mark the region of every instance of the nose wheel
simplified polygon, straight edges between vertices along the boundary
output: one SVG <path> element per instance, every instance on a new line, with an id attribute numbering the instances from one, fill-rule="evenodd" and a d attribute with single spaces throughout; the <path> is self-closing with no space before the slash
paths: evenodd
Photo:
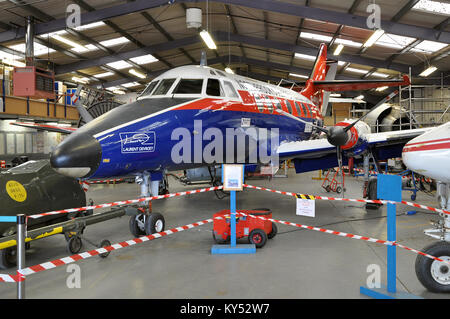
<path id="1" fill-rule="evenodd" d="M 164 231 L 165 227 L 165 220 L 163 215 L 159 213 L 150 213 L 148 214 L 139 214 L 135 216 L 131 216 L 129 224 L 130 230 L 133 236 L 138 237 L 147 235 L 147 236 L 152 234 L 157 233 Z"/>

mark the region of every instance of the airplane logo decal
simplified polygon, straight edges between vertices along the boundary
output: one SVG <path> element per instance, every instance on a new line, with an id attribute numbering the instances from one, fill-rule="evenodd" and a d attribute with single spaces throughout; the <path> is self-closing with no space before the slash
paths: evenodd
<path id="1" fill-rule="evenodd" d="M 156 140 L 155 132 L 151 131 L 146 133 L 140 132 L 128 132 L 120 133 L 121 145 L 121 153 L 139 153 L 154 152 L 155 148 Z"/>

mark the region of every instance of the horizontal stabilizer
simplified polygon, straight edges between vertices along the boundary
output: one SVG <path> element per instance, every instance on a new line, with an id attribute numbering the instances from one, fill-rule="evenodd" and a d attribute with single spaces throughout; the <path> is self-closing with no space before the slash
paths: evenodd
<path id="1" fill-rule="evenodd" d="M 313 81 L 314 88 L 332 92 L 347 91 L 351 91 L 366 90 L 385 86 L 390 87 L 394 87 L 410 85 L 410 80 L 408 76 L 404 74 L 403 79 L 399 80 L 345 80 L 323 81 Z"/>

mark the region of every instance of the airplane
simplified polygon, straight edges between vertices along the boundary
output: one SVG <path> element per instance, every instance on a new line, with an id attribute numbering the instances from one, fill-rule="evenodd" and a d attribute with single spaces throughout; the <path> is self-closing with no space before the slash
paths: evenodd
<path id="1" fill-rule="evenodd" d="M 449 211 L 450 209 L 450 121 L 430 130 L 427 132 L 411 140 L 404 147 L 402 153 L 402 159 L 407 168 L 422 175 L 437 180 L 436 188 L 438 201 L 442 209 Z M 450 292 L 450 269 L 447 264 L 418 255 L 415 265 L 416 274 L 420 282 L 429 290 L 435 292 Z M 443 213 L 439 213 L 442 219 L 438 222 L 433 224 L 434 228 L 423 230 L 426 235 L 439 240 L 425 247 L 422 251 L 426 253 L 440 258 L 446 261 L 450 261 L 450 215 Z"/>
<path id="2" fill-rule="evenodd" d="M 203 65 L 193 65 L 177 67 L 162 74 L 150 82 L 135 102 L 119 106 L 85 124 L 62 141 L 51 154 L 50 161 L 53 168 L 63 174 L 80 179 L 107 178 L 136 175 L 136 180 L 141 187 L 141 198 L 157 193 L 164 171 L 183 170 L 226 163 L 256 164 L 269 162 L 274 159 L 280 160 L 293 159 L 297 173 L 342 166 L 348 157 L 365 158 L 370 154 L 380 160 L 401 156 L 402 146 L 411 139 L 423 133 L 428 129 L 416 129 L 396 132 L 370 133 L 370 127 L 360 119 L 340 122 L 330 127 L 324 127 L 323 118 L 331 92 L 363 90 L 386 86 L 391 87 L 411 84 L 408 76 L 404 75 L 402 79 L 366 80 L 334 80 L 337 68 L 337 61 L 327 61 L 327 45 L 321 44 L 311 75 L 300 92 L 237 75 L 228 73 Z M 164 230 L 165 221 L 162 215 L 141 209 L 140 213 L 130 219 L 130 231 L 136 236 Z M 239 135 L 244 137 L 244 151 L 237 145 Z M 207 152 L 208 161 L 204 156 Z"/>

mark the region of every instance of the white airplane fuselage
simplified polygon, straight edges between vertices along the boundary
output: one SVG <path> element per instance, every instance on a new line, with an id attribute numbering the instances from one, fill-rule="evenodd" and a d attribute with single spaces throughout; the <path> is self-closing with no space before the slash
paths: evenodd
<path id="1" fill-rule="evenodd" d="M 450 122 L 447 122 L 411 140 L 403 147 L 402 157 L 404 164 L 411 170 L 427 177 L 432 178 L 444 183 L 450 183 Z"/>

